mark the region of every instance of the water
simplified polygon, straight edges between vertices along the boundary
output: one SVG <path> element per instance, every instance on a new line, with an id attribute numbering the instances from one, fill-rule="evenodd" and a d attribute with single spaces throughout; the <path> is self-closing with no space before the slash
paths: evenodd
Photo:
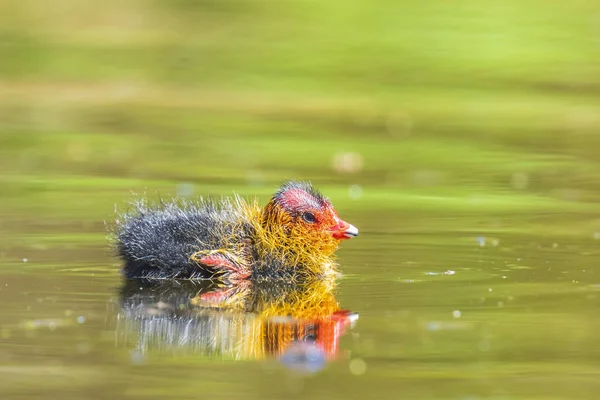
<path id="1" fill-rule="evenodd" d="M 256 313 L 195 310 L 189 299 L 210 288 L 183 284 L 151 289 L 136 283 L 126 283 L 118 274 L 118 262 L 112 258 L 104 238 L 81 243 L 61 237 L 41 247 L 10 248 L 4 254 L 0 292 L 2 304 L 0 336 L 1 392 L 4 398 L 186 398 L 208 396 L 219 398 L 281 398 L 286 397 L 357 398 L 372 396 L 383 398 L 501 399 L 593 398 L 599 389 L 597 340 L 600 281 L 594 271 L 597 253 L 595 238 L 575 241 L 564 239 L 549 240 L 513 234 L 490 237 L 444 232 L 419 233 L 416 221 L 427 222 L 426 216 L 410 216 L 400 232 L 382 232 L 377 221 L 359 213 L 350 216 L 362 228 L 360 237 L 344 243 L 339 253 L 343 275 L 332 292 L 340 308 L 356 314 L 326 341 L 335 348 L 326 353 L 310 340 L 320 322 L 270 319 L 270 332 L 284 331 L 302 341 L 265 340 L 266 324 Z M 35 230 L 20 232 L 35 238 Z M 61 227 L 45 226 L 47 232 Z"/>
<path id="2" fill-rule="evenodd" d="M 362 1 L 168 1 L 104 0 L 99 8 L 97 2 L 3 0 L 0 4 L 0 387 L 0 399 L 245 398 L 522 400 L 597 399 L 600 388 L 598 340 L 600 221 L 597 204 L 600 199 L 600 98 L 599 5 L 595 2 L 506 0 L 493 5 L 480 1 Z M 234 295 L 255 308 L 250 314 L 233 301 L 231 311 L 198 308 L 210 286 L 152 287 L 124 282 L 105 236 L 117 210 L 124 209 L 132 191 L 152 197 L 257 194 L 263 203 L 281 179 L 311 179 L 333 202 L 343 219 L 359 227 L 360 237 L 344 243 L 338 254 L 343 278 L 314 292 L 323 297 L 299 293 L 285 311 L 302 314 L 302 321 L 275 316 L 287 305 L 246 301 L 271 298 L 281 288 L 247 287 Z"/>

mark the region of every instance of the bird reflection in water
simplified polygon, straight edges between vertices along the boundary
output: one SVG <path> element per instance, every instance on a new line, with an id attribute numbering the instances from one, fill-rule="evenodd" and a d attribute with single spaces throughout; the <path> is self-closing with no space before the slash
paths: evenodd
<path id="1" fill-rule="evenodd" d="M 154 352 L 178 354 L 197 354 L 226 359 L 264 359 L 275 358 L 291 369 L 300 372 L 315 372 L 323 368 L 327 362 L 338 357 L 340 338 L 355 322 L 359 315 L 340 308 L 333 294 L 335 282 L 327 280 L 299 284 L 243 282 L 233 286 L 220 287 L 217 283 L 209 281 L 161 281 L 127 280 L 121 289 L 121 310 L 118 317 L 117 336 L 118 344 L 130 347 L 145 355 Z"/>

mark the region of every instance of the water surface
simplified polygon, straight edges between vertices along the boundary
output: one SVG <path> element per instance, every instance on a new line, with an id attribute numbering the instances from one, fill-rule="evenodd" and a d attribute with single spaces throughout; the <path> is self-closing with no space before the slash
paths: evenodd
<path id="1" fill-rule="evenodd" d="M 589 1 L 396 1 L 303 0 L 299 1 L 167 1 L 107 0 L 96 2 L 3 0 L 0 9 L 0 399 L 241 398 L 528 400 L 597 399 L 600 388 L 599 320 L 600 194 L 600 99 L 599 4 Z M 117 210 L 125 210 L 133 192 L 158 197 L 241 194 L 266 200 L 281 180 L 290 178 L 311 180 L 331 198 L 341 217 L 360 228 L 360 237 L 344 243 L 338 257 L 343 275 L 321 303 L 320 313 L 347 310 L 349 321 L 311 316 L 300 322 L 235 311 L 197 310 L 196 289 L 185 285 L 180 291 L 126 287 L 106 237 Z"/>
<path id="2" fill-rule="evenodd" d="M 252 334 L 219 330 L 219 334 L 194 343 L 188 339 L 203 328 L 195 325 L 175 329 L 162 326 L 153 328 L 156 337 L 148 339 L 126 314 L 122 293 L 126 284 L 119 274 L 119 266 L 103 237 L 83 242 L 59 237 L 42 246 L 10 247 L 3 254 L 1 298 L 3 302 L 0 354 L 3 378 L 0 391 L 9 398 L 68 398 L 155 397 L 184 398 L 208 395 L 220 398 L 281 398 L 285 396 L 308 396 L 320 398 L 362 398 L 376 395 L 383 398 L 500 399 L 592 398 L 598 389 L 597 342 L 600 282 L 594 272 L 598 252 L 596 239 L 574 240 L 507 234 L 490 237 L 443 232 L 413 233 L 405 225 L 404 232 L 383 232 L 371 219 L 359 212 L 350 216 L 362 228 L 360 238 L 344 243 L 339 255 L 343 275 L 333 293 L 341 308 L 356 312 L 360 317 L 345 331 L 333 358 L 326 361 L 317 353 L 311 368 L 294 369 L 286 359 L 241 350 L 234 342 Z M 212 317 L 211 324 L 246 318 L 235 312 L 233 317 Z M 412 217 L 409 221 L 428 221 L 426 216 Z M 34 237 L 37 233 L 23 230 L 19 234 Z M 60 226 L 45 226 L 48 233 Z"/>

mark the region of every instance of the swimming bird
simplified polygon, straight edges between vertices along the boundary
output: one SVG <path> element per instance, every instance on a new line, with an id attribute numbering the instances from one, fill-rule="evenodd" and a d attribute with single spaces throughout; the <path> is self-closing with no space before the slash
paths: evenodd
<path id="1" fill-rule="evenodd" d="M 330 201 L 312 186 L 311 182 L 287 181 L 281 185 L 265 206 L 261 208 L 256 200 L 247 201 L 237 195 L 231 198 L 187 200 L 177 199 L 151 206 L 143 199 L 134 202 L 134 210 L 119 216 L 116 223 L 115 242 L 117 253 L 124 262 L 123 273 L 128 278 L 160 278 L 187 279 L 220 278 L 230 282 L 246 280 L 299 280 L 336 273 L 335 253 L 340 241 L 358 236 L 358 229 L 340 218 Z"/>

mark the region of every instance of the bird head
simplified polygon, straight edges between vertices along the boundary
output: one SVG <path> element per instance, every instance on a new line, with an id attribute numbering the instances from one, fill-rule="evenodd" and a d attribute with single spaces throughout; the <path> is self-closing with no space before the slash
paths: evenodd
<path id="1" fill-rule="evenodd" d="M 330 201 L 308 183 L 291 181 L 282 185 L 262 210 L 261 223 L 267 237 L 268 247 L 279 249 L 291 257 L 295 257 L 298 262 L 318 263 L 324 261 L 334 253 L 341 241 L 358 235 L 357 228 L 341 219 Z"/>

